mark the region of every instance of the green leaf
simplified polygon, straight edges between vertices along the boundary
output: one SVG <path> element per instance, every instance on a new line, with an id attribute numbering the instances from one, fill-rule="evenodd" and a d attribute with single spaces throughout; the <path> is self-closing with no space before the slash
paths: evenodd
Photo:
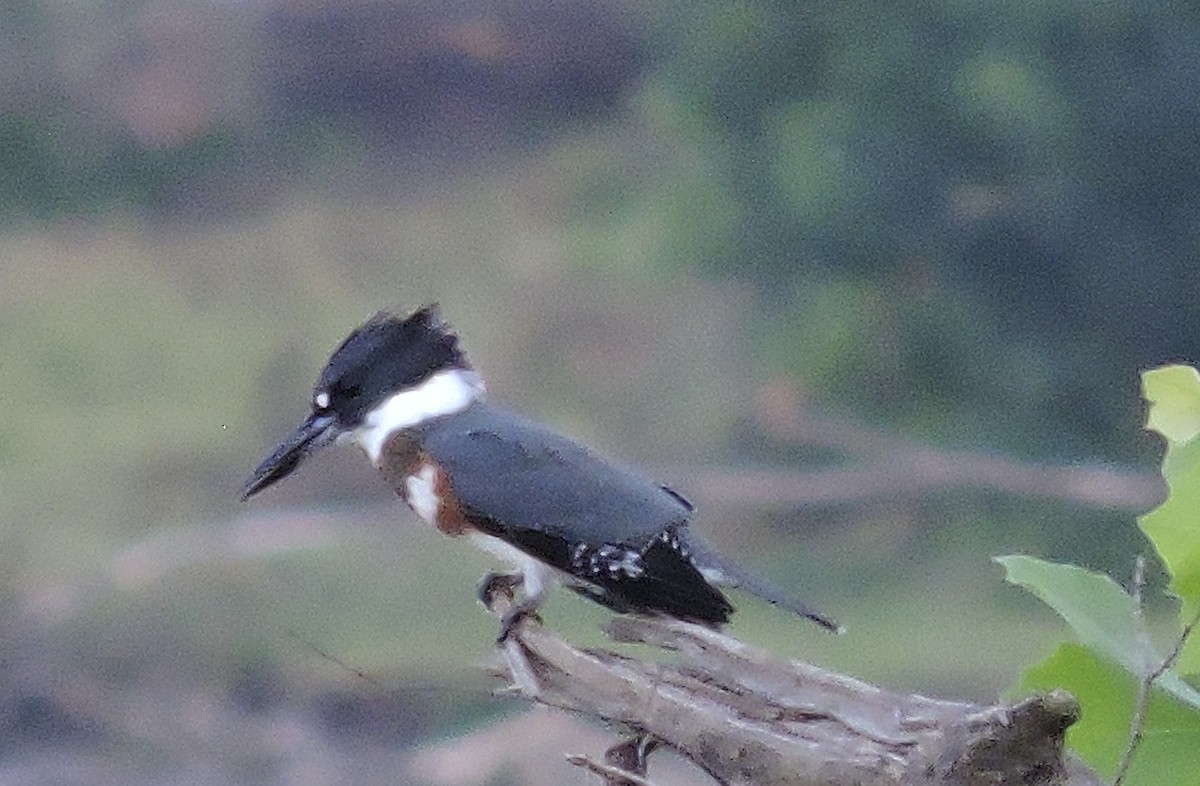
<path id="1" fill-rule="evenodd" d="M 1070 643 L 1062 645 L 1046 660 L 1027 671 L 1018 687 L 1023 695 L 1065 687 L 1081 702 L 1081 720 L 1068 730 L 1067 743 L 1103 776 L 1113 775 L 1126 748 L 1137 690 L 1137 679 L 1086 646 Z M 1143 740 L 1125 781 L 1128 786 L 1192 786 L 1200 765 L 1200 712 L 1171 698 L 1163 690 L 1155 689 L 1152 694 L 1147 713 Z"/>
<path id="2" fill-rule="evenodd" d="M 1163 660 L 1147 637 L 1141 624 L 1133 598 L 1107 576 L 1076 566 L 1051 563 L 1025 556 L 1004 556 L 995 560 L 1006 568 L 1008 581 L 1026 588 L 1056 610 L 1074 630 L 1081 643 L 1120 666 L 1138 679 L 1156 668 Z M 1184 682 L 1176 671 L 1168 670 L 1159 680 L 1159 687 L 1200 710 L 1200 693 Z"/>
<path id="3" fill-rule="evenodd" d="M 1058 612 L 1074 630 L 1082 643 L 1121 665 L 1133 674 L 1144 674 L 1161 662 L 1138 625 L 1136 606 L 1132 597 L 1107 576 L 1077 566 L 1052 563 L 1026 556 L 1013 555 L 994 558 L 1006 569 L 1007 581 L 1026 588 Z"/>
<path id="4" fill-rule="evenodd" d="M 1190 366 L 1171 365 L 1144 372 L 1142 376 L 1143 395 L 1150 404 L 1147 427 L 1158 432 L 1172 444 L 1191 442 L 1200 432 L 1200 372 Z"/>
<path id="5" fill-rule="evenodd" d="M 1194 618 L 1200 606 L 1200 438 L 1200 376 L 1195 369 L 1185 366 L 1170 366 L 1146 372 L 1143 376 L 1143 389 L 1150 406 L 1147 425 L 1167 439 L 1167 451 L 1163 464 L 1163 474 L 1169 489 L 1168 497 L 1161 506 L 1140 519 L 1141 528 L 1152 542 L 1171 577 L 1170 590 L 1182 600 L 1181 616 L 1185 622 Z M 1184 673 L 1200 673 L 1200 637 L 1194 636 L 1183 652 L 1177 668 Z"/>

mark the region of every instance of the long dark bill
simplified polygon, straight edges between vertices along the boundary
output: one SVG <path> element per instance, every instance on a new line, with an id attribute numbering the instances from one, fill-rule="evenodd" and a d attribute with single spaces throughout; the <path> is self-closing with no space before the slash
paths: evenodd
<path id="1" fill-rule="evenodd" d="M 311 453 L 334 440 L 337 431 L 333 428 L 333 417 L 313 413 L 277 447 L 275 451 L 258 466 L 247 480 L 241 492 L 241 499 L 244 501 L 290 474 Z"/>

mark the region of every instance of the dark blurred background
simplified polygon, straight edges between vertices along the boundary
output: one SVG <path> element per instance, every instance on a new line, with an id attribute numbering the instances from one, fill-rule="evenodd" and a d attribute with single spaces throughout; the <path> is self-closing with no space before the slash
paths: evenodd
<path id="1" fill-rule="evenodd" d="M 836 640 L 743 597 L 735 634 L 895 688 L 990 699 L 1062 634 L 1051 614 L 1003 583 L 991 555 L 1019 551 L 1125 574 L 1142 545 L 1133 517 L 1155 501 L 1159 444 L 1143 432 L 1137 371 L 1170 360 L 1194 360 L 1200 329 L 1200 19 L 1188 3 L 1007 2 L 890 4 L 845 0 L 559 1 L 172 0 L 65 3 L 19 0 L 0 7 L 0 383 L 6 405 L 0 447 L 0 779 L 7 783 L 568 783 L 560 752 L 605 745 L 603 731 L 494 700 L 480 666 L 495 629 L 471 592 L 489 561 L 422 528 L 353 450 L 334 450 L 250 506 L 235 501 L 242 478 L 304 412 L 319 365 L 345 333 L 376 309 L 439 301 L 498 398 L 653 472 L 702 506 L 696 526 L 739 558 L 838 618 L 851 632 Z M 565 596 L 550 603 L 549 623 L 594 643 L 604 612 Z"/>

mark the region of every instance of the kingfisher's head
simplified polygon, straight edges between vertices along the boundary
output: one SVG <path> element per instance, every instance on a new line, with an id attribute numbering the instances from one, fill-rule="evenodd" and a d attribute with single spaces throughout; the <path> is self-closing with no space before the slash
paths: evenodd
<path id="1" fill-rule="evenodd" d="M 484 395 L 483 381 L 471 368 L 454 332 L 441 320 L 435 305 L 422 308 L 406 317 L 382 311 L 352 332 L 334 351 L 314 388 L 309 416 L 255 470 L 242 489 L 242 499 L 247 499 L 290 474 L 311 452 L 338 439 L 349 438 L 357 441 L 376 463 L 390 435 L 463 410 Z"/>

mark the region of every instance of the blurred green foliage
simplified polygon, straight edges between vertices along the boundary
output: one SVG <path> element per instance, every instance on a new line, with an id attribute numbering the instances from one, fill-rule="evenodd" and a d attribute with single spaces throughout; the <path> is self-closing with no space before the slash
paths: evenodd
<path id="1" fill-rule="evenodd" d="M 10 80 L 38 78 L 0 103 L 0 211 L 11 218 L 93 212 L 115 204 L 206 214 L 257 207 L 275 189 L 398 146 L 453 155 L 467 121 L 494 144 L 553 146 L 553 131 L 574 128 L 629 93 L 617 123 L 642 122 L 642 137 L 593 146 L 588 138 L 554 154 L 573 174 L 560 205 L 570 252 L 581 266 L 660 278 L 685 269 L 755 282 L 763 298 L 760 327 L 783 338 L 765 342 L 765 357 L 779 373 L 823 372 L 837 343 L 838 371 L 808 380 L 829 402 L 846 399 L 877 420 L 968 443 L 980 439 L 1041 458 L 1069 455 L 1144 460 L 1151 449 L 1132 435 L 1134 370 L 1187 354 L 1200 335 L 1200 279 L 1194 272 L 1200 115 L 1200 24 L 1185 6 L 1010 0 L 973 4 L 924 2 L 885 9 L 863 2 L 756 0 L 686 3 L 670 1 L 599 11 L 584 3 L 537 7 L 543 39 L 525 35 L 518 6 L 452 5 L 437 13 L 410 3 L 360 3 L 312 14 L 280 8 L 176 10 L 172 23 L 195 37 L 194 52 L 154 13 L 128 2 L 63 10 L 30 1 L 9 10 Z M 475 23 L 510 48 L 498 58 L 487 35 L 474 44 L 448 45 L 439 23 L 475 36 Z M 90 48 L 66 54 L 83 28 L 91 32 Z M 185 78 L 168 58 L 200 69 Z M 446 102 L 468 107 L 466 116 L 447 114 Z M 978 429 L 984 419 L 1008 424 L 1002 429 Z M 940 398 L 930 418 L 926 390 Z"/>
<path id="2" fill-rule="evenodd" d="M 1132 439 L 1137 368 L 1192 352 L 1200 329 L 1200 278 L 1195 275 L 1194 234 L 1186 217 L 1196 210 L 1200 185 L 1186 174 L 1200 166 L 1200 141 L 1182 132 L 1200 122 L 1200 102 L 1184 82 L 1200 73 L 1200 25 L 1181 5 L 997 2 L 975 4 L 925 3 L 884 9 L 866 2 L 740 2 L 656 6 L 669 53 L 650 81 L 694 126 L 684 138 L 700 145 L 742 225 L 715 253 L 697 255 L 722 274 L 751 277 L 776 297 L 780 324 L 817 323 L 805 310 L 827 299 L 867 289 L 875 300 L 858 339 L 848 339 L 841 374 L 815 378 L 831 399 L 849 395 L 879 418 L 975 440 L 983 413 L 1014 426 L 1008 435 L 987 434 L 988 441 L 1045 457 L 1055 452 L 1130 457 L 1145 449 Z M 812 364 L 829 351 L 823 325 L 792 340 L 792 369 Z M 948 405 L 934 423 L 919 415 L 926 390 L 938 390 Z M 853 296 L 833 320 L 837 326 L 860 318 Z M 895 386 L 870 384 L 878 376 L 887 377 Z"/>

